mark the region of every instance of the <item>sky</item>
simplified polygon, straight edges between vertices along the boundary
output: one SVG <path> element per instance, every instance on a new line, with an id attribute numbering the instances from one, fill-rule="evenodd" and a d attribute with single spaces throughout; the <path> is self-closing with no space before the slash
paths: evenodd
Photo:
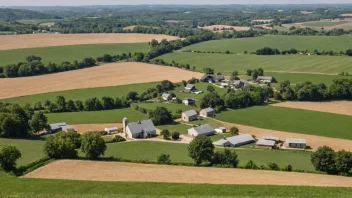
<path id="1" fill-rule="evenodd" d="M 336 3 L 334 4 L 343 3 L 352 3 L 352 0 L 126 0 L 66 0 L 59 0 L 61 1 L 53 0 L 0 0 L 0 6 L 43 6 L 70 5 L 74 6 L 81 5 L 125 5 L 148 4 L 198 4 L 196 5 L 203 4 L 323 4 Z"/>

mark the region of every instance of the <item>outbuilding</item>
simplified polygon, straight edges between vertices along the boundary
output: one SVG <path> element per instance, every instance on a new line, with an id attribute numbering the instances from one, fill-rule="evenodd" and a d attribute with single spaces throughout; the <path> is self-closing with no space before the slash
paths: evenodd
<path id="1" fill-rule="evenodd" d="M 215 142 L 214 141 L 214 145 L 218 145 L 225 141 L 225 140 L 229 142 L 231 147 L 236 147 L 244 145 L 255 142 L 255 139 L 251 136 L 253 135 L 247 134 L 242 134 L 240 135 L 234 136 L 226 138 L 221 139 Z M 229 145 L 227 142 L 226 145 Z"/>
<path id="2" fill-rule="evenodd" d="M 305 149 L 307 145 L 306 142 L 306 140 L 304 139 L 299 139 L 287 138 L 285 144 L 286 147 L 291 148 L 298 148 Z"/>
<path id="3" fill-rule="evenodd" d="M 256 147 L 259 148 L 273 148 L 275 146 L 276 142 L 271 140 L 259 139 L 256 143 Z"/>
<path id="4" fill-rule="evenodd" d="M 210 108 L 202 109 L 200 112 L 200 116 L 205 117 L 214 117 L 215 115 L 215 111 L 214 109 L 209 107 Z"/>
<path id="5" fill-rule="evenodd" d="M 280 140 L 279 137 L 273 136 L 264 136 L 263 139 L 266 140 L 271 140 L 277 142 L 281 141 Z"/>
<path id="6" fill-rule="evenodd" d="M 162 99 L 165 101 L 171 101 L 173 99 L 172 95 L 167 93 L 163 93 L 162 95 Z"/>
<path id="7" fill-rule="evenodd" d="M 195 100 L 190 98 L 187 98 L 183 99 L 182 103 L 186 105 L 194 105 L 195 104 Z"/>
<path id="8" fill-rule="evenodd" d="M 66 125 L 61 127 L 62 131 L 67 132 L 71 132 L 69 131 L 73 132 L 76 132 L 76 130 L 70 125 Z"/>
<path id="9" fill-rule="evenodd" d="M 182 113 L 182 120 L 186 122 L 188 122 L 193 121 L 198 119 L 198 113 L 194 110 L 188 110 L 190 111 L 186 111 Z"/>
<path id="10" fill-rule="evenodd" d="M 232 147 L 232 145 L 226 138 L 222 138 L 224 139 L 221 139 L 213 143 L 215 146 L 228 147 Z"/>
<path id="11" fill-rule="evenodd" d="M 48 132 L 50 133 L 54 133 L 62 130 L 62 127 L 68 125 L 64 122 L 60 122 L 62 123 L 55 123 L 49 124 L 49 127 Z"/>
<path id="12" fill-rule="evenodd" d="M 216 128 L 215 131 L 218 133 L 225 133 L 226 131 L 226 127 L 218 127 L 220 128 Z"/>
<path id="13" fill-rule="evenodd" d="M 190 129 L 188 129 L 188 135 L 195 136 L 204 135 L 202 136 L 207 136 L 216 134 L 216 131 L 208 124 L 204 124 L 206 125 L 197 126 L 199 127 L 194 127 Z"/>
<path id="14" fill-rule="evenodd" d="M 117 133 L 118 131 L 118 127 L 113 127 L 111 128 L 105 128 L 104 131 L 108 134 L 110 135 L 111 134 Z"/>
<path id="15" fill-rule="evenodd" d="M 258 82 L 271 83 L 273 81 L 273 77 L 269 76 L 258 76 L 256 80 Z"/>
<path id="16" fill-rule="evenodd" d="M 191 92 L 196 90 L 195 85 L 193 84 L 187 84 L 184 91 L 187 92 Z"/>
<path id="17" fill-rule="evenodd" d="M 251 85 L 248 81 L 244 80 L 235 80 L 233 84 L 236 89 L 238 89 L 242 88 L 246 86 L 250 86 Z"/>

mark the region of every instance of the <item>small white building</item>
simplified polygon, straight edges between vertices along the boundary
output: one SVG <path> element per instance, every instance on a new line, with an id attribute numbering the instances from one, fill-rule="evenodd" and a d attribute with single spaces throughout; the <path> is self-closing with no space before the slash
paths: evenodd
<path id="1" fill-rule="evenodd" d="M 107 134 L 111 135 L 109 134 L 113 134 L 117 133 L 119 128 L 117 127 L 114 127 L 110 128 L 105 128 L 104 130 Z"/>
<path id="2" fill-rule="evenodd" d="M 226 147 L 229 146 L 236 147 L 244 145 L 255 142 L 255 140 L 252 135 L 248 134 L 240 134 L 242 135 L 234 136 L 230 137 L 221 139 L 215 142 L 214 141 L 214 145 L 218 146 L 222 146 Z"/>
<path id="3" fill-rule="evenodd" d="M 281 141 L 280 140 L 279 137 L 273 136 L 264 136 L 263 139 L 266 140 L 271 140 L 277 142 Z"/>
<path id="4" fill-rule="evenodd" d="M 256 147 L 259 148 L 271 148 L 275 146 L 276 142 L 271 140 L 259 139 L 256 143 Z"/>
<path id="5" fill-rule="evenodd" d="M 218 133 L 225 133 L 226 132 L 226 128 L 224 127 L 218 127 L 220 128 L 216 128 L 215 131 Z"/>
<path id="6" fill-rule="evenodd" d="M 273 77 L 269 76 L 258 76 L 256 80 L 258 82 L 271 83 L 273 81 Z"/>
<path id="7" fill-rule="evenodd" d="M 190 105 L 194 105 L 195 104 L 195 100 L 190 98 L 186 98 L 181 102 L 184 104 L 189 106 Z"/>
<path id="8" fill-rule="evenodd" d="M 207 136 L 216 134 L 216 131 L 208 124 L 204 124 L 206 125 L 197 126 L 199 127 L 194 127 L 190 129 L 188 129 L 188 135 L 195 136 L 204 135 L 202 136 Z"/>
<path id="9" fill-rule="evenodd" d="M 172 95 L 167 93 L 163 93 L 162 95 L 162 99 L 165 101 L 171 101 L 173 99 Z"/>
<path id="10" fill-rule="evenodd" d="M 61 127 L 62 131 L 67 132 L 71 131 L 76 132 L 76 130 L 70 125 L 66 125 Z"/>
<path id="11" fill-rule="evenodd" d="M 190 122 L 198 119 L 198 113 L 194 110 L 188 110 L 190 111 L 186 111 L 182 113 L 182 120 L 186 122 Z"/>
<path id="12" fill-rule="evenodd" d="M 299 139 L 287 138 L 285 144 L 286 147 L 291 148 L 298 148 L 305 149 L 307 145 L 306 140 L 304 139 Z"/>

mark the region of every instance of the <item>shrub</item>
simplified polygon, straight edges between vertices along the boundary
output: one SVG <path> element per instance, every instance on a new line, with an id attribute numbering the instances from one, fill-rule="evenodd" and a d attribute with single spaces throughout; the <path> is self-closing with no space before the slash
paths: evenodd
<path id="1" fill-rule="evenodd" d="M 82 136 L 82 142 L 81 149 L 84 154 L 85 152 L 86 157 L 89 159 L 97 159 L 100 155 L 104 155 L 105 151 L 107 148 L 106 144 L 104 140 L 99 133 L 87 133 Z"/>
<path id="2" fill-rule="evenodd" d="M 289 172 L 293 171 L 293 169 L 292 165 L 288 164 L 290 165 L 287 165 L 284 169 L 284 171 L 288 171 Z"/>
<path id="3" fill-rule="evenodd" d="M 232 126 L 234 127 L 231 127 L 230 132 L 232 135 L 238 135 L 239 134 L 239 130 L 236 126 Z"/>
<path id="4" fill-rule="evenodd" d="M 195 162 L 198 165 L 205 161 L 211 161 L 213 156 L 214 150 L 214 146 L 211 139 L 209 137 L 205 136 L 197 136 L 191 141 L 188 147 L 188 154 Z"/>
<path id="5" fill-rule="evenodd" d="M 160 133 L 160 135 L 164 136 L 163 137 L 163 139 L 168 140 L 170 139 L 170 132 L 169 131 L 165 129 L 166 130 L 162 130 Z"/>
<path id="6" fill-rule="evenodd" d="M 280 170 L 279 166 L 275 163 L 271 162 L 269 162 L 268 166 L 271 170 L 275 170 L 276 171 Z"/>
<path id="7" fill-rule="evenodd" d="M 77 145 L 76 139 L 73 138 L 74 136 L 67 135 L 65 132 L 60 132 L 55 135 L 52 135 L 47 138 L 44 145 L 44 152 L 48 157 L 58 159 L 69 159 L 76 158 L 77 156 L 77 151 L 75 150 Z"/>
<path id="8" fill-rule="evenodd" d="M 126 139 L 119 135 L 115 135 L 114 140 L 113 138 L 113 142 L 122 142 L 126 141 Z"/>
<path id="9" fill-rule="evenodd" d="M 223 165 L 227 167 L 237 167 L 237 166 L 239 162 L 237 153 L 234 150 L 231 154 L 231 152 L 229 149 L 225 149 L 225 151 L 223 152 L 218 152 L 218 151 L 214 153 L 212 160 L 212 164 L 219 165 Z"/>
<path id="10" fill-rule="evenodd" d="M 162 154 L 158 156 L 157 159 L 157 163 L 162 164 L 171 164 L 170 155 L 168 154 Z"/>
<path id="11" fill-rule="evenodd" d="M 172 139 L 174 140 L 178 140 L 180 136 L 180 133 L 178 132 L 173 132 L 171 135 Z"/>
<path id="12" fill-rule="evenodd" d="M 250 160 L 248 161 L 247 161 L 246 165 L 243 167 L 246 169 L 255 169 L 253 170 L 258 169 L 259 169 L 257 165 L 251 160 Z"/>

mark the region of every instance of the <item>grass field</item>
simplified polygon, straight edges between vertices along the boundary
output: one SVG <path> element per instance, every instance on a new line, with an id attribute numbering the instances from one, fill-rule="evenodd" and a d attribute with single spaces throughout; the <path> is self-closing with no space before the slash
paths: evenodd
<path id="1" fill-rule="evenodd" d="M 106 197 L 131 198 L 144 197 L 155 198 L 168 197 L 173 198 L 188 197 L 197 198 L 203 197 L 207 198 L 214 197 L 235 197 L 240 198 L 253 197 L 264 198 L 285 198 L 289 197 L 302 198 L 313 197 L 318 198 L 331 197 L 348 198 L 352 196 L 352 188 L 322 187 L 286 186 L 250 185 L 226 185 L 196 184 L 157 183 L 137 182 L 105 182 L 83 181 L 61 180 L 31 179 L 24 179 L 16 178 L 7 174 L 0 172 L 0 196 L 9 197 L 31 197 L 35 198 L 42 197 L 63 197 L 75 198 L 82 197 L 97 198 Z"/>
<path id="2" fill-rule="evenodd" d="M 285 81 L 285 80 L 289 80 L 291 83 L 292 84 L 296 84 L 300 82 L 310 81 L 311 82 L 315 84 L 323 83 L 327 85 L 328 86 L 332 84 L 334 79 L 345 78 L 349 78 L 347 77 L 335 75 L 331 75 L 313 74 L 305 74 L 287 73 L 267 72 L 265 72 L 265 75 L 272 76 L 274 76 L 279 83 Z"/>
<path id="3" fill-rule="evenodd" d="M 215 52 L 224 52 L 228 50 L 235 53 L 244 53 L 245 50 L 249 52 L 254 52 L 258 49 L 265 47 L 277 48 L 280 50 L 287 50 L 293 48 L 300 50 L 308 50 L 312 52 L 316 49 L 320 51 L 324 50 L 345 51 L 351 47 L 352 37 L 350 36 L 261 36 L 261 37 L 233 39 L 218 40 L 203 42 L 198 44 L 192 45 L 182 49 L 182 51 L 187 50 L 195 50 Z"/>
<path id="4" fill-rule="evenodd" d="M 22 155 L 22 157 L 17 161 L 17 165 L 19 166 L 23 165 L 27 165 L 27 164 L 40 159 L 40 158 L 45 157 L 43 150 L 44 141 L 38 140 L 30 140 L 12 139 L 8 139 L 0 138 L 0 145 L 12 145 L 17 147 L 20 151 Z M 1 194 L 0 192 L 0 196 L 1 198 Z"/>
<path id="5" fill-rule="evenodd" d="M 150 48 L 147 43 L 130 43 L 126 44 L 95 44 L 83 45 L 61 46 L 50 47 L 32 48 L 19 49 L 7 50 L 0 50 L 0 65 L 15 64 L 22 61 L 23 63 L 26 59 L 25 58 L 29 55 L 35 55 L 41 57 L 43 63 L 53 62 L 58 64 L 65 61 L 73 62 L 74 60 L 81 61 L 87 57 L 91 57 L 95 58 L 99 56 L 103 56 L 104 54 L 119 55 L 123 53 L 128 54 L 130 51 L 133 55 L 136 52 L 147 52 Z"/>
<path id="6" fill-rule="evenodd" d="M 132 109 L 133 107 L 133 106 L 137 105 L 144 108 L 152 110 L 156 109 L 156 107 L 165 107 L 170 111 L 173 113 L 176 113 L 177 110 L 180 110 L 185 111 L 194 109 L 196 110 L 197 108 L 191 106 L 187 106 L 182 104 L 173 103 L 169 102 L 171 103 L 141 103 L 133 104 Z"/>
<path id="7" fill-rule="evenodd" d="M 122 109 L 103 111 L 99 111 L 87 112 L 89 111 L 81 112 L 62 113 L 58 113 L 46 114 L 48 118 L 48 123 L 52 123 L 65 122 L 69 124 L 85 124 L 112 123 L 121 123 L 123 118 L 127 117 L 130 121 L 134 121 L 143 120 L 148 118 L 148 116 L 137 111 L 128 108 L 124 109 Z"/>
<path id="8" fill-rule="evenodd" d="M 243 109 L 226 111 L 218 114 L 216 118 L 223 121 L 257 127 L 261 128 L 278 130 L 282 131 L 306 134 L 337 138 L 348 139 L 352 140 L 352 135 L 349 130 L 352 126 L 352 117 L 350 116 L 305 110 L 280 107 L 266 106 L 259 106 Z"/>
<path id="9" fill-rule="evenodd" d="M 334 21 L 336 22 L 332 21 L 317 21 L 315 22 L 311 22 L 301 23 L 305 26 L 321 27 L 325 27 L 338 25 L 348 23 L 344 21 Z"/>
<path id="10" fill-rule="evenodd" d="M 190 64 L 191 66 L 196 66 L 196 70 L 200 71 L 204 68 L 209 67 L 215 69 L 216 72 L 232 73 L 235 69 L 243 73 L 249 69 L 262 68 L 267 71 L 297 72 L 318 73 L 335 74 L 341 72 L 347 72 L 352 73 L 352 59 L 349 57 L 325 56 L 315 56 L 293 55 L 280 56 L 282 55 L 273 56 L 240 55 L 215 54 L 180 52 L 174 52 L 158 57 L 168 62 L 175 61 L 184 64 Z"/>

